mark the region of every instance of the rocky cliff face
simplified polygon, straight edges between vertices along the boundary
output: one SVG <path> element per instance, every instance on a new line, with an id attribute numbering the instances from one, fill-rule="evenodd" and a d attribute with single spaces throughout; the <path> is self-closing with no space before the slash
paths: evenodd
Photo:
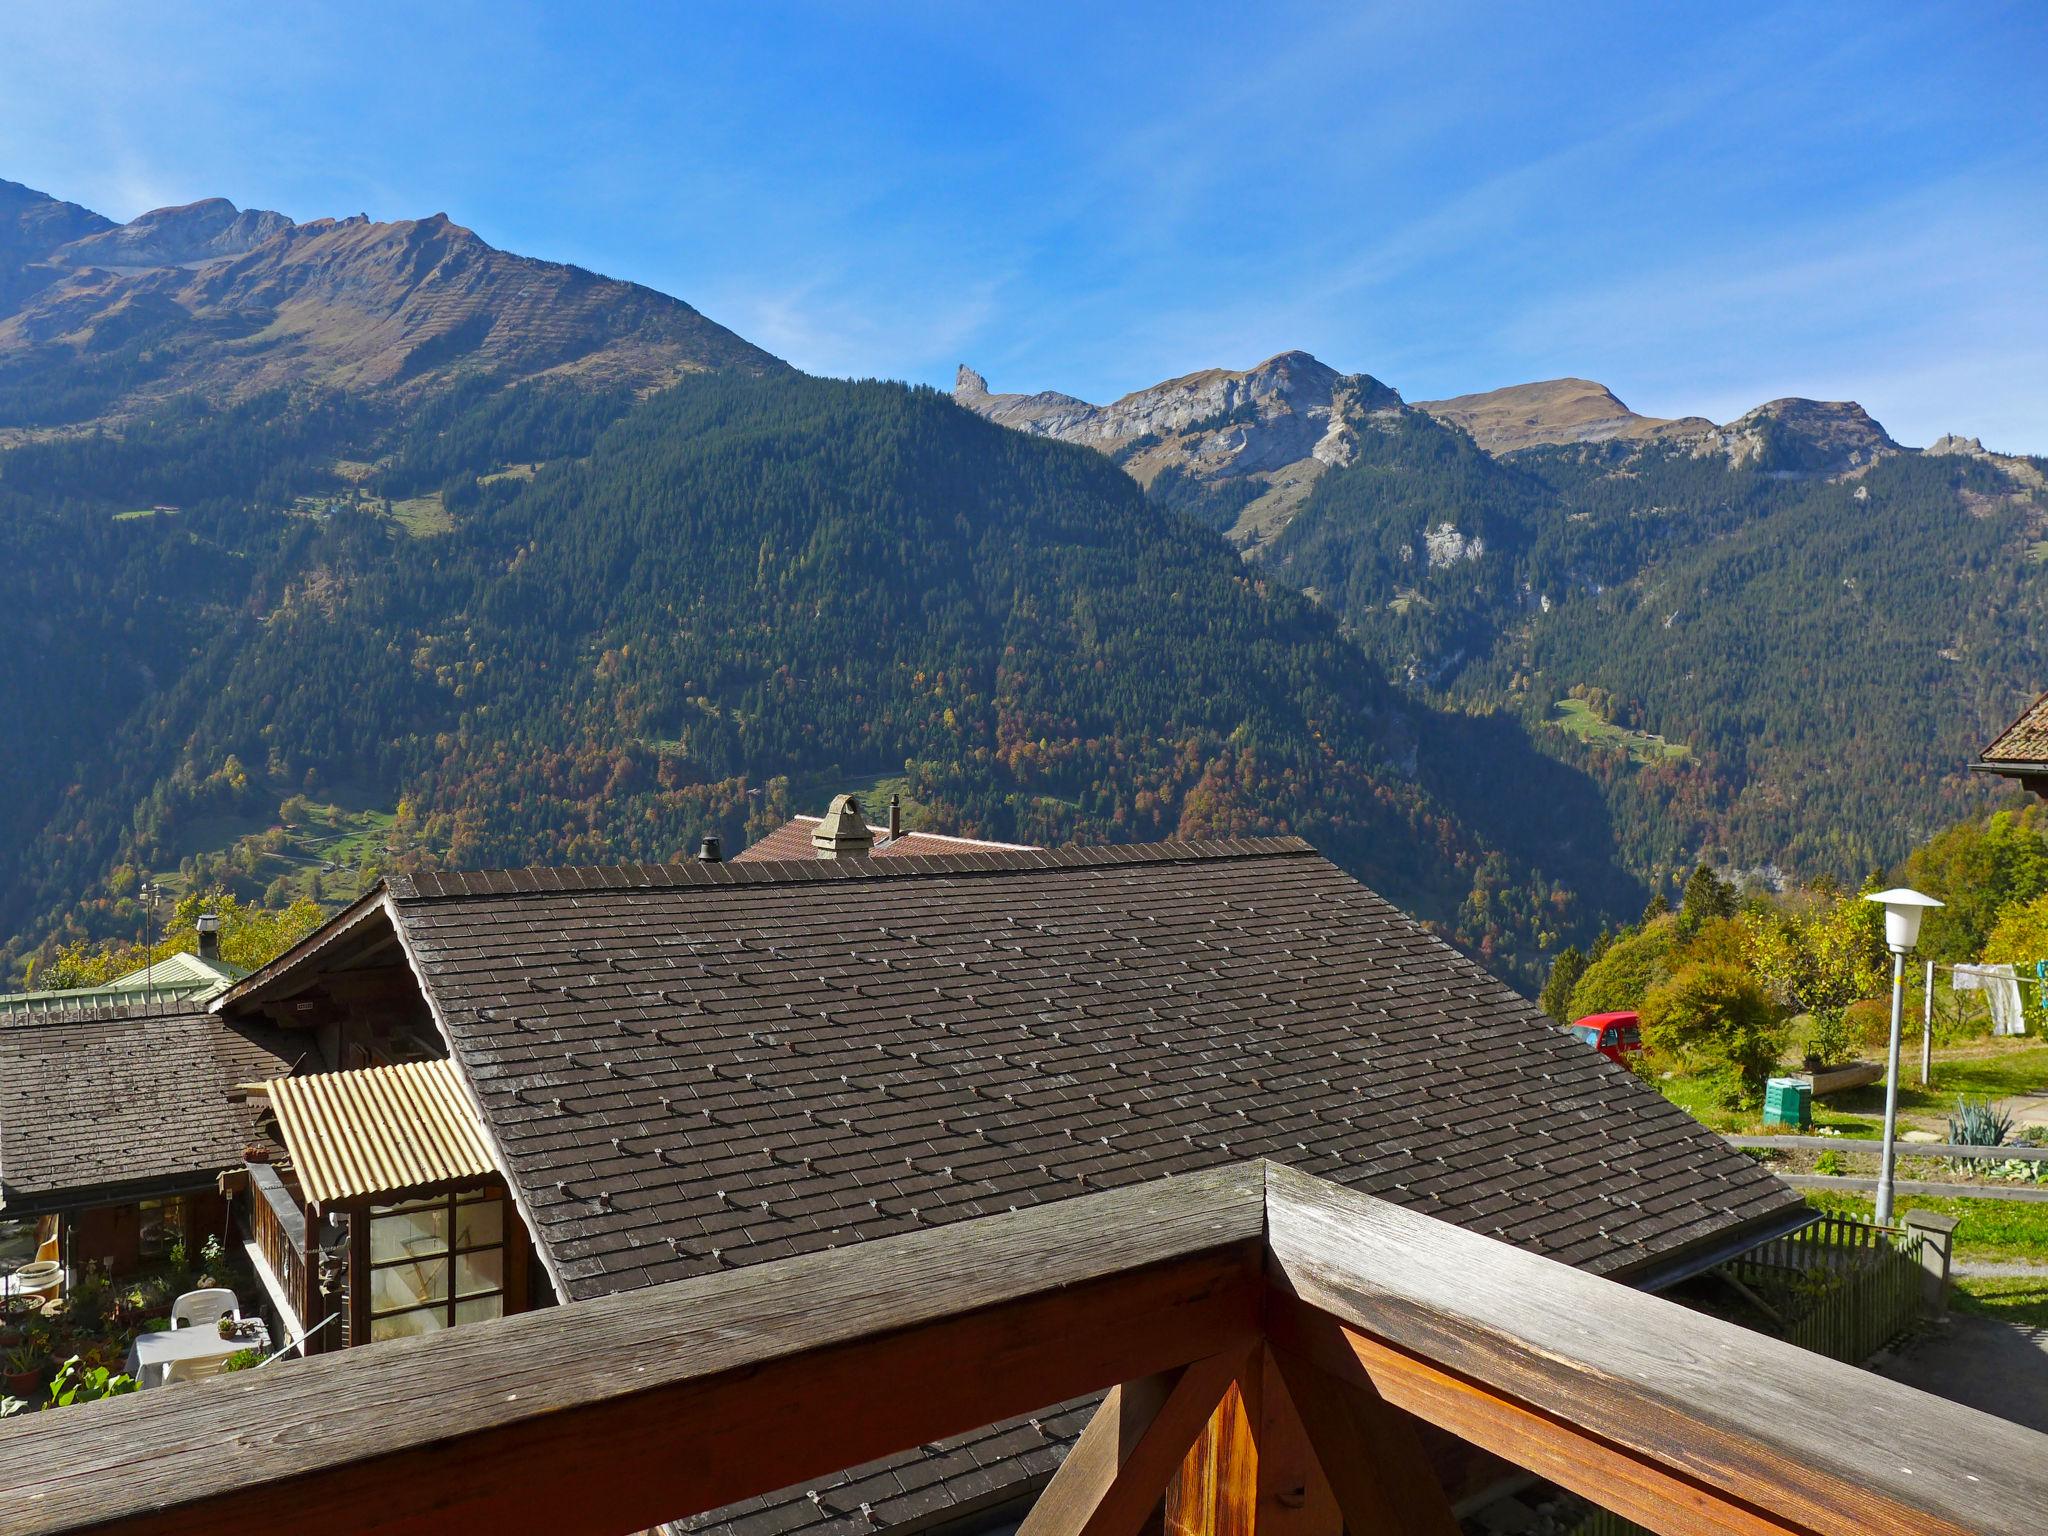
<path id="1" fill-rule="evenodd" d="M 1839 473 L 1868 464 L 1902 449 L 1858 403 L 1782 398 L 1757 407 L 1719 430 L 1719 445 L 1737 465 L 1754 462 L 1784 473 Z"/>
<path id="2" fill-rule="evenodd" d="M 1150 487 L 1162 474 L 1175 473 L 1203 487 L 1238 481 L 1246 498 L 1230 530 L 1240 543 L 1255 543 L 1282 525 L 1324 469 L 1352 462 L 1359 433 L 1376 414 L 1406 410 L 1397 392 L 1366 374 L 1341 374 L 1307 353 L 1292 350 L 1246 370 L 1208 369 L 1134 392 L 1104 406 L 1059 393 L 991 394 L 982 375 L 963 365 L 958 372 L 953 396 L 960 405 L 1017 430 L 1084 444 L 1113 455 L 1140 482 Z"/>
<path id="3" fill-rule="evenodd" d="M 0 184 L 0 402 L 83 397 L 88 415 L 118 415 L 141 401 L 191 388 L 230 398 L 285 384 L 382 391 L 420 387 L 458 371 L 488 370 L 510 379 L 557 371 L 636 385 L 661 384 L 692 368 L 781 366 L 775 359 L 671 297 L 577 268 L 501 252 L 443 215 L 380 224 L 361 217 L 296 224 L 277 212 L 239 209 L 222 198 L 152 212 L 121 226 L 12 184 Z"/>
<path id="4" fill-rule="evenodd" d="M 1258 548 L 1284 528 L 1324 470 L 1353 462 L 1361 431 L 1410 409 L 1468 433 L 1480 448 L 1495 456 L 1554 446 L 1618 442 L 1726 457 L 1734 464 L 1792 476 L 1848 474 L 1901 449 L 1858 404 L 1788 398 L 1768 402 L 1723 427 L 1704 417 L 1652 418 L 1631 411 L 1610 389 L 1589 379 L 1566 378 L 1405 405 L 1396 391 L 1366 374 L 1342 374 L 1305 352 L 1291 350 L 1245 371 L 1213 369 L 1177 378 L 1099 406 L 1062 393 L 991 394 L 982 375 L 962 365 L 953 391 L 956 402 L 1005 426 L 1091 446 L 1111 455 L 1148 489 L 1169 472 L 1216 491 L 1235 486 L 1229 532 L 1242 548 Z"/>

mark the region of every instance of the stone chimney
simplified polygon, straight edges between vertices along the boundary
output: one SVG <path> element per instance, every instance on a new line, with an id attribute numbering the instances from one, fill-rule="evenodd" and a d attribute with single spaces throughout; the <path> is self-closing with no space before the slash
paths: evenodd
<path id="1" fill-rule="evenodd" d="M 818 859 L 832 859 L 844 856 L 865 856 L 870 852 L 874 837 L 867 824 L 857 797 L 851 794 L 841 794 L 834 797 L 823 819 L 812 833 L 812 843 Z"/>
<path id="2" fill-rule="evenodd" d="M 219 963 L 221 959 L 219 937 L 220 918 L 215 913 L 200 913 L 195 920 L 199 957 L 210 962 Z"/>

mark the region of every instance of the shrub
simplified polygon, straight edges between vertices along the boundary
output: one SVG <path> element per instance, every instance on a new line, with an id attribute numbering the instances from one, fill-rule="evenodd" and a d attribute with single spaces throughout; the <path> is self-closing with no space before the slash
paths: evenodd
<path id="1" fill-rule="evenodd" d="M 1594 1013 L 1640 1008 L 1651 989 L 1665 978 L 1669 956 L 1673 945 L 1675 921 L 1667 916 L 1616 939 L 1599 958 L 1589 965 L 1572 991 L 1569 1014 L 1573 1019 Z"/>
<path id="2" fill-rule="evenodd" d="M 264 1356 L 260 1349 L 246 1348 L 234 1352 L 223 1361 L 221 1368 L 223 1372 L 239 1371 L 252 1368 L 262 1363 Z"/>
<path id="3" fill-rule="evenodd" d="M 1754 1107 L 1762 1098 L 1766 1082 L 1784 1050 L 1788 1034 L 1787 1024 L 1759 983 L 1741 967 L 1718 962 L 1689 964 L 1648 993 L 1641 1010 L 1645 1040 L 1651 1047 L 1694 1065 L 1706 1079 L 1715 1080 L 1723 1099 L 1737 1107 Z"/>
<path id="4" fill-rule="evenodd" d="M 1888 1048 L 1890 1029 L 1890 1007 L 1887 1001 L 1879 999 L 1863 999 L 1851 1004 L 1845 1014 L 1848 1036 L 1858 1047 L 1882 1049 Z"/>

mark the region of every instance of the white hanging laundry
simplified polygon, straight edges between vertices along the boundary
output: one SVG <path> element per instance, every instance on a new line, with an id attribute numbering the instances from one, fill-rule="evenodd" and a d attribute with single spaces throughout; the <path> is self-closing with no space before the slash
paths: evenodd
<path id="1" fill-rule="evenodd" d="M 1974 965 L 1959 964 L 1952 967 L 1952 988 L 1956 991 L 1984 991 L 1991 1009 L 1994 1036 L 2019 1035 L 2026 1033 L 2025 1014 L 2018 981 L 2012 963 Z"/>

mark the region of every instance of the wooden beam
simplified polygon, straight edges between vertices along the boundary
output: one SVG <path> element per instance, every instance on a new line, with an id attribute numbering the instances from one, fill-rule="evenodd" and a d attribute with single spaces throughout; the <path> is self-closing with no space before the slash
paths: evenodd
<path id="1" fill-rule="evenodd" d="M 1256 1536 L 1258 1450 L 1254 1422 L 1257 1411 L 1261 1356 L 1256 1350 L 1248 1357 L 1190 1448 L 1167 1490 L 1164 1519 L 1165 1536 Z"/>
<path id="2" fill-rule="evenodd" d="M 1256 1341 L 1264 1180 L 1256 1165 L 1149 1183 L 1009 1214 L 268 1368 L 0 1424 L 0 1531 L 193 1534 L 288 1525 L 298 1535 L 468 1530 L 618 1533 L 703 1511 Z"/>
<path id="3" fill-rule="evenodd" d="M 2048 1504 L 2048 1436 L 1928 1395 L 1447 1224 L 1268 1164 L 1268 1338 L 1275 1348 L 1369 1381 L 1386 1401 L 1576 1489 L 1658 1531 L 1823 1532 L 1836 1536 L 1955 1536 L 1959 1533 L 2039 1533 Z"/>
<path id="4" fill-rule="evenodd" d="M 1318 1463 L 1326 1475 L 1349 1536 L 1458 1536 L 1458 1523 L 1409 1420 L 1382 1400 L 1368 1383 L 1361 1390 L 1291 1354 L 1274 1353 L 1270 1356 L 1297 1410 Z"/>
<path id="5" fill-rule="evenodd" d="M 1257 1536 L 1342 1536 L 1347 1521 L 1287 1383 L 1270 1349 L 1262 1346 L 1255 1433 L 1257 1486 L 1254 1519 Z M 1376 1536 L 1370 1530 L 1357 1530 L 1354 1536 Z"/>
<path id="6" fill-rule="evenodd" d="M 1161 1501 L 1168 1482 L 1242 1367 L 1242 1353 L 1214 1355 L 1180 1370 L 1113 1388 L 1018 1529 L 1017 1536 L 1137 1536 Z"/>

